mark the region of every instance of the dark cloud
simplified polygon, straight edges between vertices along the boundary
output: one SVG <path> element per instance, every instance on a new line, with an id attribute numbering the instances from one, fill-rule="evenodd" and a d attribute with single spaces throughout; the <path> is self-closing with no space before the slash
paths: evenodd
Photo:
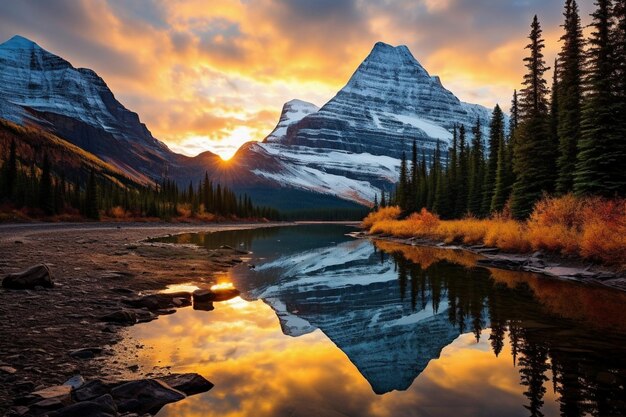
<path id="1" fill-rule="evenodd" d="M 167 20 L 167 13 L 160 0 L 106 0 L 111 7 L 114 13 L 119 17 L 132 22 L 143 22 L 157 29 L 168 29 L 169 27 Z"/>
<path id="2" fill-rule="evenodd" d="M 112 47 L 105 39 L 107 22 L 100 19 L 91 2 L 87 1 L 57 0 L 53 2 L 42 2 L 34 0 L 25 0 L 18 2 L 0 2 L 0 38 L 7 39 L 16 34 L 25 36 L 51 52 L 66 58 L 75 66 L 95 69 L 103 75 L 107 74 L 123 77 L 139 77 L 144 68 L 132 52 L 123 52 Z"/>

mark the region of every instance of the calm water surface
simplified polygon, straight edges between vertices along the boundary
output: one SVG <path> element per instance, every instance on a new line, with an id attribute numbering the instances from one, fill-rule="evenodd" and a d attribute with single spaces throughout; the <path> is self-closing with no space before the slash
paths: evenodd
<path id="1" fill-rule="evenodd" d="M 626 415 L 626 296 L 622 293 L 551 280 L 531 274 L 475 268 L 476 256 L 466 253 L 359 240 L 344 235 L 353 230 L 345 226 L 314 225 L 174 236 L 164 241 L 194 244 L 214 248 L 224 244 L 252 251 L 253 270 L 242 264 L 218 279 L 233 284 L 242 291 L 242 297 L 216 304 L 213 312 L 187 309 L 132 328 L 130 337 L 145 346 L 139 360 L 144 368 L 172 363 L 172 372 L 199 372 L 216 385 L 210 392 L 164 407 L 158 416 L 618 416 Z"/>

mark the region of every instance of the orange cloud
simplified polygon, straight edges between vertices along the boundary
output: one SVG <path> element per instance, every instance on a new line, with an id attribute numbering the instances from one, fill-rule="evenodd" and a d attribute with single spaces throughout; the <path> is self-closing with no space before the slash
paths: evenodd
<path id="1" fill-rule="evenodd" d="M 0 37 L 7 39 L 16 33 L 29 37 L 47 49 L 68 59 L 75 65 L 92 68 L 103 77 L 123 104 L 136 111 L 156 136 L 176 149 L 191 153 L 203 149 L 235 149 L 243 139 L 261 140 L 270 132 L 277 120 L 283 103 L 296 97 L 322 105 L 342 87 L 376 41 L 408 45 L 416 56 L 433 75 L 440 75 L 444 84 L 461 99 L 491 106 L 509 101 L 512 89 L 518 87 L 521 79 L 525 40 L 533 12 L 539 12 L 548 37 L 546 55 L 549 62 L 557 49 L 562 5 L 530 0 L 524 3 L 458 0 L 435 1 L 331 0 L 251 0 L 244 2 L 228 0 L 184 0 L 173 2 L 150 0 L 127 2 L 116 0 L 58 0 L 51 4 L 30 0 L 24 1 L 0 4 Z"/>

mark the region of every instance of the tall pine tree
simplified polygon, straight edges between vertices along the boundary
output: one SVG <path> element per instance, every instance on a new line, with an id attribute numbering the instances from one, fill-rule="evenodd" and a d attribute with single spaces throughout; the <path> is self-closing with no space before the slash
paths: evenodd
<path id="1" fill-rule="evenodd" d="M 43 210 L 45 214 L 49 215 L 54 214 L 54 210 L 55 206 L 51 171 L 49 159 L 46 152 L 43 159 L 41 179 L 39 185 L 39 207 Z"/>
<path id="2" fill-rule="evenodd" d="M 486 163 L 483 187 L 482 213 L 486 216 L 491 210 L 492 201 L 496 186 L 496 179 L 500 147 L 504 141 L 504 115 L 499 105 L 496 105 L 493 111 L 489 127 L 489 156 Z"/>
<path id="3" fill-rule="evenodd" d="M 584 42 L 578 6 L 575 0 L 566 0 L 564 16 L 564 33 L 561 38 L 562 48 L 559 54 L 560 70 L 560 76 L 558 94 L 557 132 L 559 147 L 559 153 L 557 161 L 558 173 L 556 188 L 557 192 L 563 194 L 573 190 L 574 174 L 576 162 L 577 146 L 580 138 L 583 60 L 583 50 Z"/>
<path id="4" fill-rule="evenodd" d="M 17 179 L 17 167 L 16 144 L 14 138 L 11 142 L 9 152 L 9 157 L 4 166 L 3 165 L 4 188 L 4 196 L 10 200 L 13 196 Z"/>
<path id="5" fill-rule="evenodd" d="M 407 208 L 408 181 L 408 176 L 406 154 L 403 150 L 401 161 L 399 177 L 399 182 L 396 191 L 396 202 L 402 210 L 406 210 Z"/>
<path id="6" fill-rule="evenodd" d="M 477 119 L 476 123 L 472 130 L 472 144 L 470 154 L 469 178 L 470 180 L 468 194 L 468 211 L 473 215 L 477 217 L 484 217 L 482 210 L 484 175 L 484 154 L 482 134 L 482 129 L 480 119 Z"/>
<path id="7" fill-rule="evenodd" d="M 595 194 L 610 197 L 616 194 L 622 195 L 626 194 L 626 171 L 623 167 L 626 155 L 623 143 L 625 139 L 616 128 L 620 123 L 618 119 L 619 107 L 614 84 L 616 72 L 614 43 L 612 37 L 613 24 L 611 0 L 597 0 L 592 25 L 594 30 L 589 41 L 590 47 L 588 51 L 588 73 L 585 79 L 586 94 L 581 123 L 581 139 L 579 143 L 574 183 L 575 192 L 579 195 Z"/>
<path id="8" fill-rule="evenodd" d="M 511 149 L 506 143 L 503 135 L 500 139 L 500 143 L 498 148 L 497 163 L 497 169 L 495 177 L 495 185 L 490 208 L 490 212 L 501 212 L 505 206 L 510 194 L 512 181 L 512 168 L 509 154 Z"/>
<path id="9" fill-rule="evenodd" d="M 530 50 L 530 55 L 523 60 L 528 71 L 524 78 L 524 88 L 520 93 L 520 122 L 514 136 L 514 170 L 516 178 L 513 188 L 511 200 L 511 210 L 514 217 L 522 219 L 527 217 L 531 212 L 536 201 L 540 199 L 544 192 L 552 191 L 554 185 L 556 158 L 556 150 L 549 131 L 548 106 L 547 96 L 548 90 L 544 74 L 549 68 L 545 64 L 543 50 L 545 46 L 539 21 L 536 15 L 531 25 L 530 42 L 526 48 Z"/>
<path id="10" fill-rule="evenodd" d="M 94 169 L 91 169 L 85 193 L 85 216 L 91 219 L 98 220 L 100 217 L 99 209 L 98 188 L 95 176 L 95 172 Z M 153 212 L 149 211 L 149 215 L 157 216 L 156 208 L 154 208 Z"/>
<path id="11" fill-rule="evenodd" d="M 459 131 L 458 166 L 456 174 L 456 196 L 454 217 L 459 218 L 463 217 L 467 213 L 468 203 L 469 168 L 469 160 L 466 142 L 466 133 L 465 126 L 461 124 Z"/>

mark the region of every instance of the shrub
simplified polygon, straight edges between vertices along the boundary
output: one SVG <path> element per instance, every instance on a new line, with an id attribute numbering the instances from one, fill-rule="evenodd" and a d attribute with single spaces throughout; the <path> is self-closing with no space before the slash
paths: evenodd
<path id="1" fill-rule="evenodd" d="M 437 239 L 449 243 L 483 244 L 501 249 L 505 251 L 523 253 L 532 250 L 544 250 L 565 255 L 576 255 L 587 259 L 617 266 L 626 270 L 626 199 L 614 199 L 610 200 L 596 197 L 579 198 L 570 194 L 557 198 L 546 197 L 537 203 L 528 221 L 524 222 L 515 221 L 505 214 L 496 215 L 489 219 L 481 220 L 469 217 L 461 220 L 440 221 L 438 217 L 424 209 L 419 213 L 415 213 L 403 220 L 398 220 L 400 209 L 396 207 L 388 207 L 371 214 L 364 220 L 363 225 L 369 229 L 371 233 L 386 233 L 399 237 L 417 237 Z"/>
<path id="2" fill-rule="evenodd" d="M 375 233 L 370 230 L 374 224 L 385 221 L 390 220 L 394 220 L 398 218 L 401 213 L 401 209 L 396 206 L 391 206 L 389 207 L 381 207 L 378 211 L 370 213 L 362 222 L 362 227 L 369 230 L 373 233 Z"/>

